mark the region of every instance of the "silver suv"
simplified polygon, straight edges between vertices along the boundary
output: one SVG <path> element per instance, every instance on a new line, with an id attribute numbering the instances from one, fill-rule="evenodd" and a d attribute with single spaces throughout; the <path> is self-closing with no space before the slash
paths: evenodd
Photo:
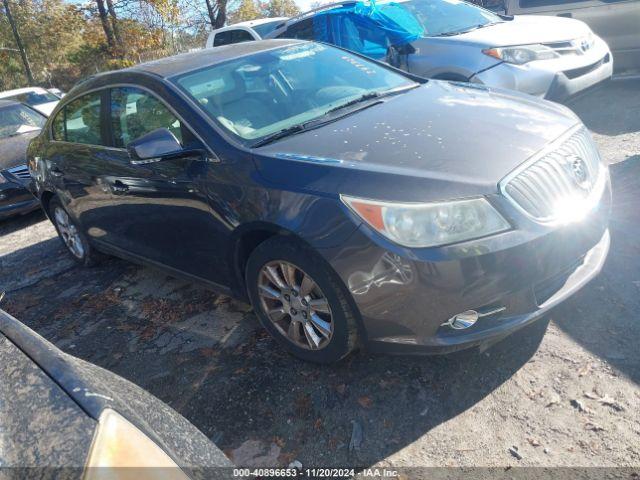
<path id="1" fill-rule="evenodd" d="M 640 70 L 640 2 L 636 0 L 490 0 L 483 0 L 483 4 L 488 8 L 497 12 L 512 15 L 516 14 L 551 15 L 578 19 L 588 24 L 593 31 L 607 42 L 616 60 L 615 67 L 616 72 L 623 72 L 633 70 Z"/>
<path id="2" fill-rule="evenodd" d="M 543 16 L 510 16 L 500 15 L 475 5 L 457 0 L 408 0 L 397 2 L 379 2 L 369 5 L 359 2 L 344 2 L 323 7 L 290 19 L 264 38 L 296 38 L 327 42 L 364 55 L 421 76 L 441 79 L 473 82 L 516 90 L 551 100 L 562 101 L 610 78 L 612 74 L 613 59 L 607 44 L 584 23 L 575 19 Z"/>

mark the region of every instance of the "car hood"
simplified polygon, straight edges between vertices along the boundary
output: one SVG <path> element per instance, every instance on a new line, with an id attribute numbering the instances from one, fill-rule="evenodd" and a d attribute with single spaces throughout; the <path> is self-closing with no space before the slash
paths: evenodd
<path id="1" fill-rule="evenodd" d="M 371 173 L 386 176 L 373 179 L 377 194 L 382 187 L 387 199 L 422 200 L 450 195 L 451 184 L 456 184 L 460 195 L 490 194 L 497 193 L 497 183 L 513 169 L 580 121 L 567 107 L 522 94 L 468 84 L 432 80 L 418 88 L 386 99 L 384 103 L 372 106 L 319 128 L 288 137 L 255 150 L 257 168 L 264 178 L 274 183 L 330 193 L 366 193 Z M 430 179 L 429 189 L 410 190 L 399 188 L 402 179 L 410 179 L 412 186 L 420 179 Z"/>
<path id="2" fill-rule="evenodd" d="M 490 47 L 494 47 L 531 44 L 538 43 L 547 43 L 571 40 L 588 35 L 591 31 L 586 24 L 578 20 L 560 17 L 527 15 L 528 16 L 514 16 L 513 20 L 500 23 L 471 31 L 451 38 L 458 40 L 481 44 Z"/>
<path id="3" fill-rule="evenodd" d="M 39 134 L 40 130 L 34 131 L 11 137 L 0 139 L 0 170 L 4 170 L 10 168 L 27 163 L 26 162 L 26 153 L 30 140 Z"/>
<path id="4" fill-rule="evenodd" d="M 57 105 L 60 102 L 57 100 L 55 101 L 49 102 L 37 105 L 33 105 L 33 108 L 37 110 L 46 116 L 50 116 L 54 109 Z"/>

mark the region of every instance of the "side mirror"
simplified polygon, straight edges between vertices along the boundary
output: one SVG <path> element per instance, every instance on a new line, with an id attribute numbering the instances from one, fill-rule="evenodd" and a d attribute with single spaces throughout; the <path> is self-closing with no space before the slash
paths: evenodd
<path id="1" fill-rule="evenodd" d="M 132 164 L 138 164 L 153 163 L 167 158 L 179 156 L 185 152 L 183 148 L 173 133 L 166 128 L 159 128 L 148 133 L 134 140 L 127 145 L 127 148 Z"/>

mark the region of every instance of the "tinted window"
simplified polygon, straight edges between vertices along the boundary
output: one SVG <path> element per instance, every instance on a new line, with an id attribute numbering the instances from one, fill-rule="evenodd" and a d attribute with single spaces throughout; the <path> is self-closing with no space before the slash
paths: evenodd
<path id="1" fill-rule="evenodd" d="M 254 40 L 251 34 L 245 30 L 230 30 L 222 32 L 217 33 L 214 38 L 213 46 L 220 46 L 230 44 L 245 42 Z"/>
<path id="2" fill-rule="evenodd" d="M 287 28 L 284 32 L 279 35 L 278 34 L 278 38 L 291 38 L 309 40 L 314 40 L 314 33 L 313 18 L 309 18 L 296 23 Z"/>
<path id="3" fill-rule="evenodd" d="M 25 106 L 21 105 L 11 105 L 0 109 L 0 139 L 18 135 L 41 129 L 46 120 L 44 116 Z"/>
<path id="4" fill-rule="evenodd" d="M 96 145 L 102 145 L 101 126 L 101 92 L 95 92 L 81 97 L 68 103 L 55 119 L 54 124 L 54 138 L 59 139 L 63 139 L 69 142 Z M 59 120 L 63 114 L 64 120 L 63 126 L 65 135 L 62 138 Z M 56 133 L 55 123 L 58 122 L 58 129 Z"/>
<path id="5" fill-rule="evenodd" d="M 142 90 L 135 88 L 117 88 L 111 90 L 111 117 L 114 146 L 119 147 L 125 147 L 132 141 L 143 135 L 159 128 L 168 128 L 181 143 L 182 141 L 181 123 L 177 118 L 162 102 L 152 95 Z"/>

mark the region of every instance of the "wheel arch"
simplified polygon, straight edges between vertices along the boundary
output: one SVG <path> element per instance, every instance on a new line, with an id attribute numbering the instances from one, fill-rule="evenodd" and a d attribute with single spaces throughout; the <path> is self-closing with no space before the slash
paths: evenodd
<path id="1" fill-rule="evenodd" d="M 46 190 L 41 193 L 40 197 L 40 201 L 42 208 L 47 216 L 49 219 L 50 217 L 49 206 L 51 201 L 55 196 L 56 195 L 52 191 Z"/>

